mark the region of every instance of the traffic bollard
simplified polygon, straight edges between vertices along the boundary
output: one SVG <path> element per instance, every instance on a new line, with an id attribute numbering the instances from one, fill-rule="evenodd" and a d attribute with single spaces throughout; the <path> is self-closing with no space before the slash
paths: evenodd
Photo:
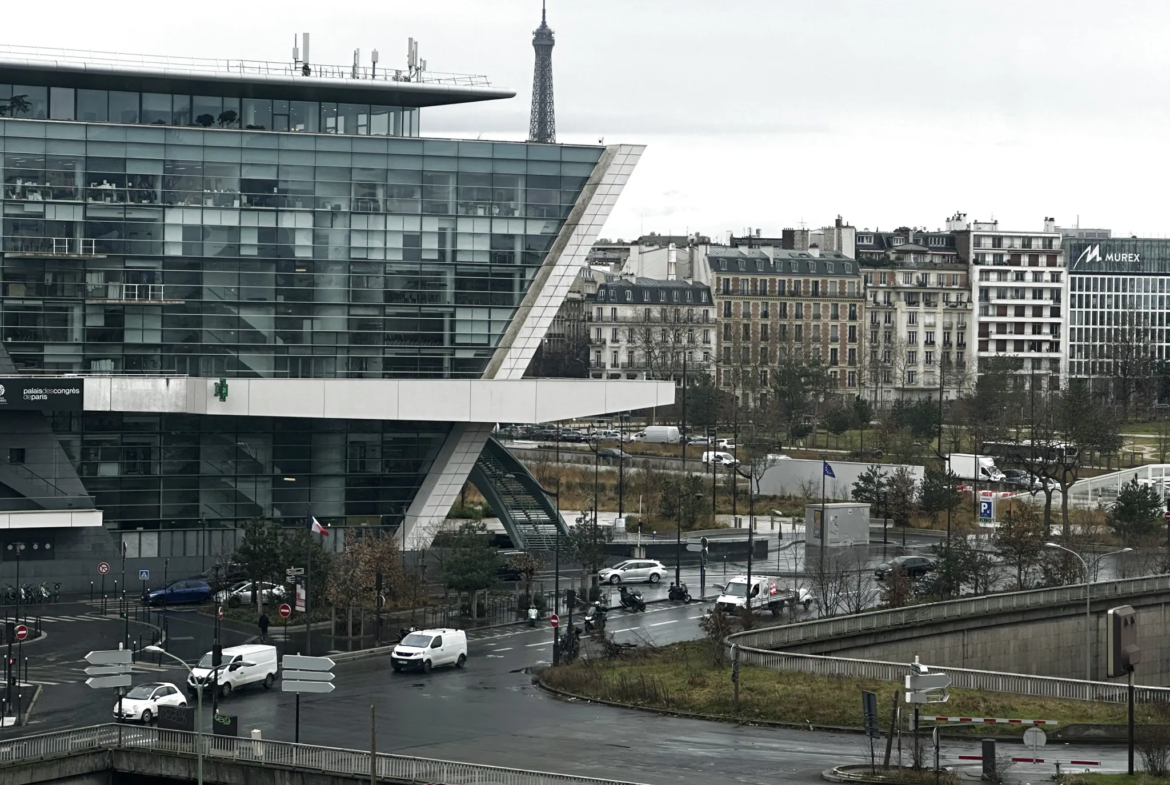
<path id="1" fill-rule="evenodd" d="M 92 580 L 90 583 L 90 601 L 92 604 L 94 597 L 94 583 Z"/>

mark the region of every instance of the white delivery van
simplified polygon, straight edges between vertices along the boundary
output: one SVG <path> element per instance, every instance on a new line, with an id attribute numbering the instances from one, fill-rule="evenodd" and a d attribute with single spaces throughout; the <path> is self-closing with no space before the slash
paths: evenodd
<path id="1" fill-rule="evenodd" d="M 706 465 L 710 465 L 713 463 L 717 465 L 728 466 L 734 466 L 739 463 L 729 452 L 707 451 L 702 454 L 701 462 Z"/>
<path id="2" fill-rule="evenodd" d="M 221 666 L 213 679 L 212 652 L 206 653 L 192 670 L 187 681 L 187 689 L 190 694 L 196 694 L 196 683 L 202 683 L 205 689 L 210 689 L 214 680 L 221 696 L 225 696 L 242 687 L 254 684 L 261 684 L 267 689 L 272 687 L 277 675 L 278 668 L 276 648 L 270 645 L 245 645 L 222 649 Z"/>
<path id="3" fill-rule="evenodd" d="M 948 456 L 947 464 L 950 471 L 960 479 L 984 482 L 1002 482 L 1007 478 L 996 466 L 991 456 L 953 453 Z"/>
<path id="4" fill-rule="evenodd" d="M 641 432 L 636 434 L 635 439 L 642 442 L 653 443 L 678 444 L 680 441 L 680 432 L 678 427 L 674 426 L 648 426 Z"/>
<path id="5" fill-rule="evenodd" d="M 745 607 L 749 607 L 753 612 L 768 610 L 775 616 L 779 616 L 781 609 L 786 605 L 792 606 L 803 605 L 806 611 L 814 601 L 811 593 L 807 588 L 787 589 L 780 586 L 778 579 L 770 576 L 753 575 L 750 584 L 746 575 L 733 577 L 723 588 L 715 604 L 716 609 L 727 613 L 742 612 Z"/>
<path id="6" fill-rule="evenodd" d="M 420 670 L 425 673 L 438 666 L 451 665 L 461 669 L 465 665 L 468 651 L 466 635 L 463 631 L 449 628 L 439 628 L 410 632 L 393 649 L 391 655 L 391 665 L 396 672 L 407 668 Z"/>

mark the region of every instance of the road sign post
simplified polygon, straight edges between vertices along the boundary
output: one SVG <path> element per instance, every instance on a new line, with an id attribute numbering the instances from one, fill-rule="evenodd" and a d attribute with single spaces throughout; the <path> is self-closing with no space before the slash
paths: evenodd
<path id="1" fill-rule="evenodd" d="M 27 638 L 29 631 L 27 625 L 23 624 L 16 624 L 13 629 L 13 633 L 16 640 L 21 642 Z"/>
<path id="2" fill-rule="evenodd" d="M 87 686 L 94 689 L 103 689 L 114 688 L 118 689 L 118 718 L 121 723 L 123 716 L 122 702 L 126 688 L 132 685 L 131 667 L 132 663 L 132 652 L 125 649 L 94 651 L 86 655 L 85 659 L 92 667 L 85 668 Z"/>
<path id="3" fill-rule="evenodd" d="M 556 613 L 550 614 L 550 624 L 553 629 L 556 629 L 559 625 L 559 617 Z"/>
<path id="4" fill-rule="evenodd" d="M 995 507 L 994 498 L 987 499 L 980 499 L 979 504 L 979 515 L 980 521 L 993 521 L 995 517 L 994 510 Z"/>
<path id="5" fill-rule="evenodd" d="M 317 657 L 297 655 L 283 655 L 281 662 L 282 673 L 281 688 L 282 692 L 292 692 L 296 695 L 295 712 L 295 728 L 294 735 L 295 743 L 299 743 L 300 693 L 327 694 L 334 690 L 332 669 L 335 663 L 327 657 Z"/>

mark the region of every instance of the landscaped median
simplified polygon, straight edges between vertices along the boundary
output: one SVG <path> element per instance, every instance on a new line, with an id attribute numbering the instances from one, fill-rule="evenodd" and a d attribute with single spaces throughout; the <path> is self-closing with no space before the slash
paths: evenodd
<path id="1" fill-rule="evenodd" d="M 795 725 L 860 730 L 863 724 L 861 694 L 865 689 L 878 694 L 880 720 L 883 732 L 888 731 L 895 695 L 902 702 L 901 683 L 776 671 L 750 666 L 739 667 L 739 697 L 737 710 L 730 663 L 716 664 L 712 645 L 704 640 L 633 652 L 614 659 L 587 659 L 541 671 L 541 683 L 553 690 L 583 698 L 610 702 L 645 709 L 700 715 L 713 719 L 741 722 L 769 722 Z M 1057 720 L 1060 728 L 1072 724 L 1124 724 L 1127 708 L 1123 705 L 1014 695 L 1006 693 L 951 690 L 949 703 L 924 705 L 924 714 L 987 718 Z M 979 724 L 978 735 L 1020 736 L 1024 729 L 1021 725 Z M 1147 706 L 1137 706 L 1137 723 L 1165 721 L 1151 715 Z"/>

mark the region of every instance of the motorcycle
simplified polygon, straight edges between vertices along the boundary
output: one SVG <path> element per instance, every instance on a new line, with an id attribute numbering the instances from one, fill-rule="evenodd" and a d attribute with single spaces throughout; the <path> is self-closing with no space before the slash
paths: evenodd
<path id="1" fill-rule="evenodd" d="M 676 585 L 673 581 L 669 587 L 668 598 L 672 601 L 682 601 L 686 603 L 691 603 L 692 599 L 685 584 L 680 583 Z"/>
<path id="2" fill-rule="evenodd" d="M 596 601 L 588 607 L 585 615 L 584 624 L 585 632 L 598 631 L 603 631 L 606 620 L 606 610 Z"/>
<path id="3" fill-rule="evenodd" d="M 620 598 L 622 609 L 629 611 L 645 611 L 646 605 L 640 591 L 628 589 L 625 585 L 620 587 Z"/>
<path id="4" fill-rule="evenodd" d="M 530 607 L 527 614 L 528 620 L 528 626 L 531 628 L 535 628 L 538 615 L 538 610 L 534 607 Z"/>
<path id="5" fill-rule="evenodd" d="M 580 640 L 581 630 L 577 626 L 563 632 L 560 638 L 560 654 L 562 661 L 569 662 L 574 660 L 579 656 L 580 650 Z"/>

